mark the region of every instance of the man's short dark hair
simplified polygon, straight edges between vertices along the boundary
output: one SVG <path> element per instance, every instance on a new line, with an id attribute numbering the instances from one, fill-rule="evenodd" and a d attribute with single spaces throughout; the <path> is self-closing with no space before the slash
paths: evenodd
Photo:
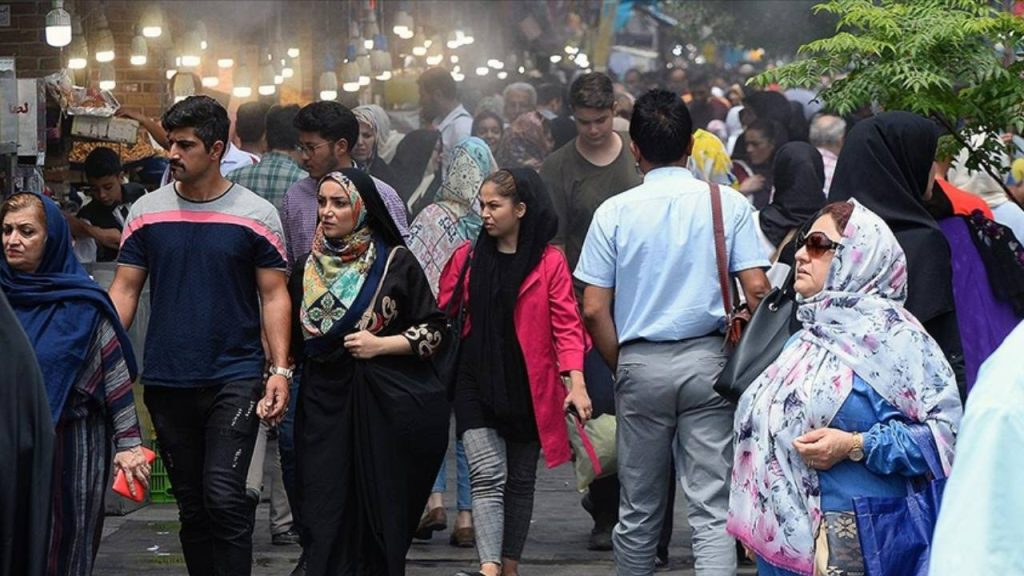
<path id="1" fill-rule="evenodd" d="M 434 67 L 426 70 L 418 77 L 417 82 L 427 93 L 431 93 L 435 91 L 440 91 L 445 98 L 454 99 L 457 97 L 457 87 L 455 81 L 447 69 L 440 67 Z"/>
<path id="2" fill-rule="evenodd" d="M 299 132 L 315 132 L 327 141 L 334 142 L 344 139 L 348 146 L 349 152 L 357 144 L 359 133 L 359 126 L 358 121 L 350 109 L 335 101 L 319 101 L 307 105 L 299 110 L 293 121 L 293 125 Z"/>
<path id="3" fill-rule="evenodd" d="M 244 103 L 240 105 L 236 113 L 235 131 L 239 138 L 243 142 L 257 142 L 262 138 L 266 131 L 266 117 L 270 106 L 264 102 L 254 101 Z"/>
<path id="4" fill-rule="evenodd" d="M 300 109 L 298 105 L 272 106 L 266 116 L 266 139 L 268 150 L 277 150 L 290 151 L 294 149 L 298 142 L 298 131 L 294 125 L 294 120 Z"/>
<path id="5" fill-rule="evenodd" d="M 196 135 L 202 142 L 208 152 L 217 141 L 223 142 L 226 148 L 229 142 L 230 122 L 226 109 L 211 97 L 204 95 L 197 95 L 188 97 L 171 106 L 163 115 L 161 121 L 162 127 L 169 132 L 173 130 L 184 128 L 193 128 Z"/>
<path id="6" fill-rule="evenodd" d="M 675 93 L 666 90 L 656 89 L 643 94 L 635 101 L 629 132 L 631 138 L 636 144 L 645 160 L 655 165 L 668 165 L 681 160 L 687 153 L 692 136 L 692 121 L 686 105 Z"/>
<path id="7" fill-rule="evenodd" d="M 85 161 L 84 166 L 87 179 L 95 179 L 113 175 L 119 175 L 123 170 L 122 164 L 118 153 L 114 150 L 107 147 L 98 147 L 89 153 Z"/>
<path id="8" fill-rule="evenodd" d="M 585 108 L 602 109 L 611 109 L 615 102 L 613 82 L 609 76 L 599 72 L 580 75 L 572 84 L 570 90 L 570 99 L 573 109 Z"/>
<path id="9" fill-rule="evenodd" d="M 564 90 L 562 85 L 554 83 L 543 83 L 537 87 L 537 102 L 545 105 L 556 98 L 561 99 L 563 98 Z"/>

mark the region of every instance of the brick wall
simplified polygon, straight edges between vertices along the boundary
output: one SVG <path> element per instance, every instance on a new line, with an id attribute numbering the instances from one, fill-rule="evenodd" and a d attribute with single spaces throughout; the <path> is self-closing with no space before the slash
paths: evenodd
<path id="1" fill-rule="evenodd" d="M 130 44 L 144 11 L 152 2 L 137 0 L 108 0 L 103 3 L 108 24 L 115 39 L 115 59 L 113 64 L 117 86 L 113 92 L 123 107 L 139 110 L 150 116 L 159 116 L 171 101 L 170 88 L 166 77 L 168 46 L 165 33 L 160 39 L 147 39 L 150 48 L 146 66 L 132 66 L 129 61 Z M 22 78 L 39 77 L 61 70 L 67 51 L 45 44 L 45 15 L 51 8 L 51 0 L 0 0 L 0 4 L 9 4 L 11 9 L 11 27 L 0 29 L 0 56 L 16 56 L 17 75 Z M 283 15 L 285 34 L 295 38 L 302 51 L 301 65 L 296 66 L 296 77 L 288 81 L 287 98 L 307 102 L 312 100 L 319 66 L 310 56 L 313 44 L 311 18 L 324 3 L 292 0 Z M 203 17 L 212 40 L 231 37 L 231 14 L 242 2 L 174 1 L 159 1 L 171 31 L 181 35 L 194 19 Z M 66 9 L 83 17 L 83 28 L 90 43 L 90 52 L 96 48 L 92 42 L 96 16 L 101 5 L 100 0 L 65 0 Z M 89 66 L 84 70 L 74 71 L 76 84 L 94 86 L 98 83 L 99 65 L 90 54 Z M 267 34 L 247 36 L 232 47 L 255 58 L 259 43 L 266 42 Z M 232 70 L 220 72 L 222 83 L 216 90 L 229 90 Z M 261 3 L 265 10 L 274 3 Z"/>

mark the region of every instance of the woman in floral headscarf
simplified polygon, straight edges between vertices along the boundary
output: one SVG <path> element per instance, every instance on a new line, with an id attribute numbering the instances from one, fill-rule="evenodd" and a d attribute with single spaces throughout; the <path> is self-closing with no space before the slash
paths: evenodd
<path id="1" fill-rule="evenodd" d="M 451 159 L 434 203 L 426 207 L 414 220 L 410 226 L 409 247 L 424 269 L 433 293 L 437 295 L 440 273 L 458 246 L 468 240 L 476 240 L 482 224 L 477 201 L 480 186 L 486 177 L 497 170 L 497 166 L 488 146 L 481 138 L 469 137 L 461 142 L 452 150 Z"/>
<path id="2" fill-rule="evenodd" d="M 304 524 L 305 573 L 312 576 L 370 574 L 388 576 L 405 575 L 405 559 L 418 518 L 446 449 L 449 408 L 444 389 L 427 361 L 442 344 L 444 319 L 415 258 L 409 252 L 371 178 L 358 169 L 348 168 L 325 175 L 318 185 L 318 223 L 310 253 L 294 268 L 289 285 L 293 306 L 292 352 L 303 368 L 296 420 L 297 481 L 303 517 L 317 520 Z"/>
<path id="3" fill-rule="evenodd" d="M 895 237 L 881 219 L 855 200 L 827 205 L 807 233 L 798 240 L 796 288 L 802 329 L 790 339 L 784 351 L 743 394 L 735 415 L 735 455 L 727 530 L 757 555 L 759 575 L 863 574 L 864 569 L 851 499 L 861 496 L 906 496 L 906 480 L 927 473 L 926 451 L 936 454 L 947 474 L 952 464 L 955 438 L 962 411 L 953 373 L 941 349 L 902 304 L 907 296 L 907 260 Z"/>

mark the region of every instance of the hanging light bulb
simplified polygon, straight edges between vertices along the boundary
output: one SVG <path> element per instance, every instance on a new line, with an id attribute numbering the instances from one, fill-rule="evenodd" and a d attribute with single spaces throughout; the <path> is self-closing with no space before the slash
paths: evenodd
<path id="1" fill-rule="evenodd" d="M 428 66 L 438 66 L 444 61 L 444 55 L 440 43 L 435 43 L 430 47 L 425 60 Z"/>
<path id="2" fill-rule="evenodd" d="M 394 23 L 392 30 L 394 34 L 400 37 L 404 37 L 407 34 L 412 33 L 413 22 L 411 17 L 405 10 L 401 10 L 396 13 Z"/>
<path id="3" fill-rule="evenodd" d="M 162 33 L 163 21 L 162 13 L 158 5 L 154 4 L 145 11 L 142 21 L 142 35 L 147 38 L 155 38 L 160 37 Z"/>
<path id="4" fill-rule="evenodd" d="M 284 62 L 283 66 L 281 70 L 281 74 L 285 79 L 289 79 L 293 77 L 295 72 L 291 62 Z"/>
<path id="5" fill-rule="evenodd" d="M 172 91 L 174 98 L 174 102 L 178 102 L 196 94 L 196 89 L 195 76 L 189 72 L 184 72 L 175 75 L 172 81 Z"/>
<path id="6" fill-rule="evenodd" d="M 73 37 L 68 50 L 68 68 L 74 70 L 85 69 L 88 63 L 88 47 L 83 32 L 82 34 L 80 18 L 76 14 L 73 19 Z"/>
<path id="7" fill-rule="evenodd" d="M 47 13 L 45 20 L 46 25 L 45 30 L 46 41 L 48 45 L 56 47 L 64 47 L 71 43 L 72 37 L 72 26 L 71 15 L 63 8 L 64 0 L 53 0 L 52 4 L 53 8 Z"/>
<path id="8" fill-rule="evenodd" d="M 502 70 L 497 73 L 497 77 L 498 79 L 503 80 L 507 79 L 508 75 L 507 71 Z"/>
<path id="9" fill-rule="evenodd" d="M 356 63 L 359 67 L 360 72 L 359 81 L 360 86 L 364 87 L 371 85 L 372 65 L 370 55 L 365 52 L 360 52 L 356 59 Z"/>
<path id="10" fill-rule="evenodd" d="M 200 36 L 198 32 L 194 30 L 189 32 L 184 36 L 181 49 L 181 66 L 186 67 L 195 67 L 200 65 L 201 59 L 200 55 L 202 50 L 201 45 Z"/>
<path id="11" fill-rule="evenodd" d="M 374 40 L 379 33 L 378 28 L 375 22 L 371 21 L 364 27 L 364 34 L 363 47 L 367 50 L 372 50 L 375 44 Z"/>
<path id="12" fill-rule="evenodd" d="M 504 64 L 501 60 L 495 59 L 490 59 L 486 62 L 488 66 L 496 70 L 501 70 L 504 68 Z"/>
<path id="13" fill-rule="evenodd" d="M 489 67 L 485 66 L 478 66 L 475 71 L 478 76 L 485 76 L 489 73 L 490 69 Z"/>
<path id="14" fill-rule="evenodd" d="M 219 68 L 224 69 L 228 69 L 234 67 L 234 59 L 228 56 L 217 59 L 217 64 Z"/>
<path id="15" fill-rule="evenodd" d="M 342 66 L 342 87 L 345 92 L 358 92 L 360 88 L 360 72 L 359 65 L 353 61 L 349 61 Z"/>
<path id="16" fill-rule="evenodd" d="M 199 20 L 195 26 L 195 31 L 198 37 L 200 50 L 205 51 L 208 47 L 208 38 L 207 29 L 203 21 Z"/>
<path id="17" fill-rule="evenodd" d="M 461 46 L 461 39 L 455 30 L 448 34 L 447 38 L 446 45 L 450 50 L 455 50 Z"/>
<path id="18" fill-rule="evenodd" d="M 99 88 L 102 90 L 113 90 L 116 86 L 115 73 L 112 65 L 106 63 L 100 66 L 99 75 Z"/>
<path id="19" fill-rule="evenodd" d="M 258 88 L 258 93 L 265 96 L 272 95 L 276 92 L 275 75 L 273 66 L 269 63 L 265 63 L 260 69 L 260 78 Z"/>
<path id="20" fill-rule="evenodd" d="M 215 87 L 219 85 L 220 81 L 217 68 L 215 67 L 208 61 L 203 67 L 205 69 L 201 79 L 202 86 L 207 87 Z"/>
<path id="21" fill-rule="evenodd" d="M 132 40 L 130 50 L 130 63 L 135 66 L 144 66 L 148 60 L 148 47 L 145 38 L 141 35 L 137 35 Z"/>
<path id="22" fill-rule="evenodd" d="M 325 101 L 329 101 L 336 100 L 338 95 L 338 83 L 336 73 L 333 71 L 328 71 L 321 74 L 319 83 L 320 89 L 320 100 Z"/>
<path id="23" fill-rule="evenodd" d="M 453 79 L 457 82 L 462 82 L 465 78 L 464 74 L 460 72 L 454 72 L 451 74 Z"/>
<path id="24" fill-rule="evenodd" d="M 249 67 L 243 63 L 234 72 L 232 93 L 235 97 L 244 98 L 249 98 L 252 94 L 252 80 Z"/>
<path id="25" fill-rule="evenodd" d="M 462 45 L 469 45 L 473 44 L 475 40 L 474 36 L 470 33 L 465 33 L 462 37 L 462 42 L 461 40 Z"/>
<path id="26" fill-rule="evenodd" d="M 95 56 L 96 61 L 102 63 L 112 62 L 115 57 L 115 45 L 113 35 L 109 29 L 105 15 L 101 12 L 97 19 L 97 42 Z"/>
<path id="27" fill-rule="evenodd" d="M 458 64 L 460 60 L 458 55 L 454 54 L 453 53 L 450 57 L 450 62 L 453 64 Z"/>
<path id="28" fill-rule="evenodd" d="M 298 58 L 300 54 L 300 49 L 294 46 L 287 49 L 287 53 L 288 57 L 293 58 Z"/>

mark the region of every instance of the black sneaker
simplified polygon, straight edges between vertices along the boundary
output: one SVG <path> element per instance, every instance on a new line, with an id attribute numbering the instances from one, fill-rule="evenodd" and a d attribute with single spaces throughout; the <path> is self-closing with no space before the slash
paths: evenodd
<path id="1" fill-rule="evenodd" d="M 297 564 L 292 571 L 289 576 L 306 576 L 306 565 L 305 552 L 303 551 L 298 560 Z"/>
<path id="2" fill-rule="evenodd" d="M 295 545 L 300 543 L 300 537 L 298 532 L 293 528 L 285 532 L 272 535 L 272 545 L 278 546 Z"/>
<path id="3" fill-rule="evenodd" d="M 613 550 L 612 537 L 613 524 L 603 526 L 595 525 L 591 532 L 588 542 L 587 550 L 595 551 L 609 551 Z"/>

